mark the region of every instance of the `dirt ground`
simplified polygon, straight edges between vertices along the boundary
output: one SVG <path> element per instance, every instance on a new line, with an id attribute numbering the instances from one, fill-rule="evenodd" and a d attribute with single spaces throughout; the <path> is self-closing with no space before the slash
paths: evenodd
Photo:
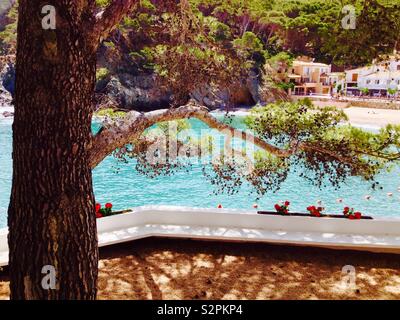
<path id="1" fill-rule="evenodd" d="M 400 255 L 348 251 L 342 251 L 314 248 L 244 243 L 228 243 L 152 238 L 101 249 L 99 281 L 99 299 L 400 299 Z M 0 299 L 8 299 L 9 293 L 7 269 L 0 274 Z M 347 280 L 352 277 L 342 274 L 342 268 L 348 264 L 355 268 L 355 285 L 349 285 Z"/>

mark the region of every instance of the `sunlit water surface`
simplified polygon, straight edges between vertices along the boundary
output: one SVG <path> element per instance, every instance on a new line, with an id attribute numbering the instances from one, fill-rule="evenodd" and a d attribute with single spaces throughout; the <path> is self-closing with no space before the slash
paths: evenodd
<path id="1" fill-rule="evenodd" d="M 321 199 L 328 212 L 339 213 L 347 205 L 355 208 L 366 214 L 378 217 L 400 218 L 400 193 L 398 189 L 400 185 L 400 166 L 388 173 L 383 173 L 378 178 L 382 188 L 374 191 L 369 183 L 355 177 L 350 179 L 337 190 L 332 187 L 325 187 L 321 190 L 292 172 L 277 193 L 269 193 L 256 201 L 257 196 L 251 193 L 251 187 L 244 185 L 237 194 L 232 195 L 222 194 L 214 194 L 214 186 L 203 176 L 201 164 L 194 164 L 189 171 L 182 170 L 171 176 L 159 176 L 155 178 L 149 178 L 138 173 L 135 169 L 135 161 L 131 160 L 127 163 L 122 163 L 111 156 L 105 159 L 93 172 L 94 189 L 97 203 L 113 202 L 115 210 L 145 205 L 172 205 L 215 208 L 220 203 L 226 208 L 248 209 L 253 211 L 252 206 L 256 202 L 261 210 L 273 210 L 274 204 L 281 200 L 290 200 L 292 205 L 290 210 L 304 212 L 306 207 Z M 11 158 L 12 142 L 11 119 L 0 119 L 0 228 L 7 226 L 7 209 L 9 201 L 12 173 L 12 162 Z M 211 135 L 218 136 L 217 132 L 209 129 L 201 122 L 191 119 L 191 128 L 197 133 L 204 129 Z M 370 200 L 365 199 L 365 195 L 372 195 Z M 336 202 L 338 198 L 343 198 L 343 203 Z M 93 129 L 97 129 L 98 125 L 94 124 Z M 388 197 L 388 193 L 393 193 L 392 197 Z M 244 126 L 238 121 L 238 126 Z"/>

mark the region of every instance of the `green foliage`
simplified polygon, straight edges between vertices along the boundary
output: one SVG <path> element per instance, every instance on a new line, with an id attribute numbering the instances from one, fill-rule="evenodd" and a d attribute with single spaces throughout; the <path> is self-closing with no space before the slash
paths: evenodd
<path id="1" fill-rule="evenodd" d="M 104 8 L 108 6 L 111 2 L 111 0 L 96 0 L 96 5 L 99 7 Z"/>
<path id="2" fill-rule="evenodd" d="M 290 53 L 286 52 L 280 52 L 272 56 L 268 59 L 268 63 L 272 66 L 284 65 L 288 67 L 291 66 L 292 66 L 294 58 Z"/>
<path id="3" fill-rule="evenodd" d="M 294 90 L 295 86 L 296 85 L 292 82 L 280 82 L 282 83 L 277 83 L 277 87 L 283 90 L 288 91 L 289 89 Z"/>
<path id="4" fill-rule="evenodd" d="M 400 161 L 400 126 L 389 125 L 378 133 L 369 132 L 344 123 L 348 119 L 343 111 L 332 107 L 319 109 L 315 107 L 308 101 L 300 101 L 296 103 L 283 103 L 271 104 L 265 107 L 254 108 L 246 121 L 247 125 L 260 137 L 265 140 L 270 141 L 284 150 L 291 150 L 292 154 L 288 159 L 284 158 L 289 164 L 285 162 L 288 167 L 295 168 L 299 166 L 303 168 L 298 174 L 302 177 L 308 179 L 313 183 L 319 186 L 328 182 L 337 187 L 349 176 L 357 175 L 371 181 L 373 188 L 377 185 L 373 178 L 382 170 L 389 170 L 393 161 Z M 268 161 L 268 170 L 271 170 L 270 165 L 274 162 Z M 256 179 L 262 179 L 262 175 Z"/>
<path id="5" fill-rule="evenodd" d="M 116 48 L 115 44 L 111 41 L 105 41 L 104 40 L 103 45 L 107 47 L 107 48 L 114 49 Z"/>
<path id="6" fill-rule="evenodd" d="M 253 33 L 248 31 L 243 34 L 242 38 L 238 38 L 233 41 L 234 47 L 238 50 L 239 54 L 243 56 L 248 60 L 253 61 L 259 66 L 264 64 L 268 55 L 268 51 L 264 50 L 262 41 Z"/>
<path id="7" fill-rule="evenodd" d="M 184 119 L 183 120 L 171 121 L 158 123 L 156 126 L 156 128 L 160 129 L 163 133 L 168 134 L 169 131 L 172 130 L 177 131 L 175 132 L 179 133 L 183 131 L 188 130 L 192 127 L 191 126 L 188 120 Z"/>
<path id="8" fill-rule="evenodd" d="M 103 80 L 109 76 L 109 74 L 110 74 L 108 69 L 106 68 L 100 68 L 96 70 L 96 80 L 99 81 Z"/>
<path id="9" fill-rule="evenodd" d="M 106 108 L 104 109 L 98 110 L 95 114 L 95 116 L 102 117 L 107 117 L 113 119 L 121 118 L 125 116 L 126 114 L 126 112 L 121 111 L 117 111 L 114 109 L 110 108 Z"/>
<path id="10" fill-rule="evenodd" d="M 205 17 L 204 21 L 205 23 L 209 28 L 210 29 L 209 34 L 214 40 L 218 42 L 222 41 L 226 41 L 232 38 L 231 30 L 229 26 L 221 22 L 217 19 L 213 17 Z"/>
<path id="11" fill-rule="evenodd" d="M 13 5 L 15 6 L 12 6 L 6 16 L 9 22 L 0 33 L 0 38 L 2 50 L 6 52 L 10 50 L 12 51 L 16 46 L 17 36 L 17 19 L 18 13 L 17 8 L 17 4 Z"/>
<path id="12" fill-rule="evenodd" d="M 243 1 L 239 0 L 226 1 L 210 0 L 191 0 L 196 5 L 212 9 L 211 15 L 230 27 L 235 38 L 239 38 L 247 31 L 251 31 L 261 39 L 265 48 L 272 54 L 285 50 L 294 55 L 310 55 L 319 61 L 344 65 L 364 65 L 381 54 L 391 53 L 397 44 L 399 50 L 400 44 L 398 35 L 400 31 L 400 3 L 396 0 L 390 1 L 368 0 L 272 0 L 268 1 L 256 0 Z M 341 12 L 345 5 L 354 5 L 356 16 L 356 28 L 347 30 L 341 25 L 346 13 Z"/>

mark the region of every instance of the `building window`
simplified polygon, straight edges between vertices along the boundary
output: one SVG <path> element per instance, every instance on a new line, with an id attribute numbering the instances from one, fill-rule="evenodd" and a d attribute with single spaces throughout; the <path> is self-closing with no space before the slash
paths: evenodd
<path id="1" fill-rule="evenodd" d="M 375 84 L 379 85 L 380 84 L 380 80 L 375 80 Z"/>
<path id="2" fill-rule="evenodd" d="M 371 82 L 371 80 L 366 80 L 366 84 L 370 84 Z"/>
<path id="3" fill-rule="evenodd" d="M 400 65 L 397 65 L 397 70 L 400 71 Z"/>

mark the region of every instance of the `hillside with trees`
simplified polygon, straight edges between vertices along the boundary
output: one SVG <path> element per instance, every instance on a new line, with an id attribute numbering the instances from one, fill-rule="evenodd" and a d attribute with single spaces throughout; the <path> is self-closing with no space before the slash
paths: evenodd
<path id="1" fill-rule="evenodd" d="M 98 51 L 97 74 L 97 96 L 98 106 L 142 110 L 151 110 L 169 106 L 178 100 L 178 105 L 192 97 L 209 108 L 236 106 L 272 102 L 284 94 L 275 83 L 274 72 L 277 65 L 289 65 L 295 56 L 309 56 L 318 61 L 332 64 L 337 68 L 361 66 L 370 63 L 372 59 L 383 54 L 389 54 L 400 47 L 400 9 L 397 1 L 359 0 L 355 1 L 293 0 L 230 0 L 190 0 L 188 10 L 183 13 L 177 0 L 142 0 L 135 3 L 136 10 L 124 19 L 102 44 Z M 4 55 L 15 53 L 17 16 L 15 3 L 9 10 L 3 13 L 0 23 L 0 48 Z M 348 30 L 341 25 L 347 13 L 342 11 L 345 5 L 355 6 L 356 28 Z M 97 0 L 99 8 L 107 6 L 108 0 Z M 221 68 L 222 62 L 229 61 L 228 68 Z M 174 63 L 183 59 L 188 62 L 184 64 Z M 377 24 L 380 28 L 370 28 Z"/>

